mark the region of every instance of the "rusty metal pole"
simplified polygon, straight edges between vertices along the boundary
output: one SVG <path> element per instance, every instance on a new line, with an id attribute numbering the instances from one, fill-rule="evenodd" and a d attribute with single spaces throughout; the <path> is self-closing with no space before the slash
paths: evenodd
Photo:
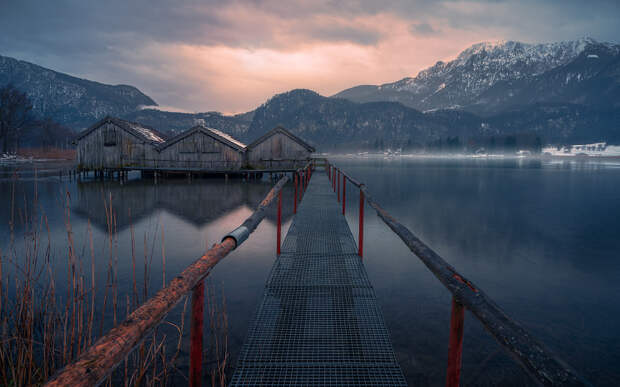
<path id="1" fill-rule="evenodd" d="M 282 194 L 281 189 L 278 194 L 278 200 L 277 221 L 277 255 L 280 255 L 281 249 L 281 224 L 282 202 Z"/>
<path id="2" fill-rule="evenodd" d="M 301 201 L 303 190 L 303 183 L 301 177 L 301 173 L 298 173 L 299 179 L 299 195 L 298 199 L 300 203 Z"/>
<path id="3" fill-rule="evenodd" d="M 446 386 L 449 387 L 458 387 L 459 385 L 460 375 L 462 360 L 463 328 L 464 328 L 464 315 L 465 307 L 453 298 L 452 301 L 452 306 L 450 326 L 449 353 Z"/>
<path id="4" fill-rule="evenodd" d="M 298 174 L 294 173 L 294 214 L 296 214 L 297 204 L 297 175 Z"/>
<path id="5" fill-rule="evenodd" d="M 358 254 L 362 259 L 363 257 L 363 242 L 364 220 L 364 194 L 360 186 L 360 197 L 359 216 L 359 220 L 358 243 Z"/>
<path id="6" fill-rule="evenodd" d="M 340 201 L 340 184 L 341 176 L 341 172 L 339 169 L 337 176 L 337 199 L 339 203 Z"/>
<path id="7" fill-rule="evenodd" d="M 194 288 L 192 292 L 191 326 L 190 341 L 190 366 L 189 385 L 192 387 L 201 387 L 202 375 L 203 332 L 204 314 L 204 280 L 201 280 Z"/>
<path id="8" fill-rule="evenodd" d="M 343 182 L 342 191 L 342 214 L 345 215 L 346 199 L 346 176 L 343 175 L 343 179 L 342 184 Z"/>

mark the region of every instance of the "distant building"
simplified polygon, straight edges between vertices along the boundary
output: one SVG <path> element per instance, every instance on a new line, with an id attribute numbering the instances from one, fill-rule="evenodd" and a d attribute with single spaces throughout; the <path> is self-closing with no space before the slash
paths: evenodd
<path id="1" fill-rule="evenodd" d="M 165 136 L 153 129 L 143 125 L 112 117 L 106 117 L 79 134 L 75 140 L 77 144 L 77 160 L 79 169 L 93 170 L 108 169 L 116 169 L 126 167 L 147 165 L 158 156 L 156 147 L 165 142 Z"/>
<path id="2" fill-rule="evenodd" d="M 246 150 L 246 145 L 227 134 L 218 130 L 198 125 L 172 138 L 158 146 L 159 155 L 157 165 L 158 169 L 178 169 L 215 171 L 238 170 L 243 166 L 244 155 Z"/>
<path id="3" fill-rule="evenodd" d="M 310 157 L 311 153 L 315 152 L 314 148 L 279 125 L 247 146 L 247 164 L 255 169 L 283 169 L 301 167 L 305 164 Z"/>
<path id="4" fill-rule="evenodd" d="M 302 167 L 307 163 L 314 148 L 282 127 L 274 128 L 248 146 L 224 132 L 201 125 L 195 126 L 169 139 L 154 129 L 140 124 L 112 117 L 107 117 L 80 133 L 76 138 L 78 166 L 80 170 L 117 170 L 138 169 L 148 172 L 155 172 L 159 170 L 173 172 L 177 171 L 214 172 L 236 171 L 244 169 L 290 169 Z"/>

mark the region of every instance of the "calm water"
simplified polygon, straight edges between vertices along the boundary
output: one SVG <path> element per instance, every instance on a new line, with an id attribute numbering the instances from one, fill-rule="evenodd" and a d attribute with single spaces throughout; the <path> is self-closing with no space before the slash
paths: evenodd
<path id="1" fill-rule="evenodd" d="M 460 271 L 479 286 L 508 313 L 596 385 L 614 385 L 620 376 L 620 303 L 617 298 L 620 293 L 620 163 L 507 160 L 451 160 L 443 159 L 353 160 L 335 158 L 335 162 L 368 186 L 379 203 Z M 163 284 L 163 254 L 167 282 L 227 233 L 245 219 L 272 186 L 268 178 L 258 181 L 205 179 L 160 181 L 157 185 L 148 179 L 125 182 L 69 181 L 47 176 L 36 181 L 39 205 L 49 220 L 58 283 L 65 279 L 67 231 L 63 206 L 70 197 L 72 236 L 86 267 L 90 264 L 88 220 L 92 223 L 97 283 L 105 284 L 109 259 L 117 262 L 120 300 L 131 293 L 133 280 L 131 236 L 134 232 L 134 256 L 139 267 L 150 261 L 148 288 L 150 295 Z M 391 231 L 368 208 L 366 212 L 364 261 L 374 286 L 401 365 L 410 384 L 444 385 L 450 308 L 450 294 Z M 210 277 L 211 287 L 224 296 L 229 325 L 229 347 L 232 361 L 236 359 L 275 257 L 275 210 L 240 248 L 219 264 Z M 464 385 L 521 385 L 529 383 L 518 366 L 503 352 L 472 315 L 466 315 L 462 380 Z M 34 193 L 35 180 L 26 176 L 13 185 L 12 180 L 0 180 L 0 222 L 7 231 L 11 213 L 11 196 L 17 197 L 14 215 L 18 219 Z M 104 200 L 111 200 L 116 220 L 116 237 L 110 249 Z M 347 215 L 352 230 L 357 230 L 357 194 L 349 185 Z M 291 221 L 292 190 L 284 191 L 284 233 Z M 10 246 L 10 232 L 0 234 L 3 252 Z M 107 308 L 105 326 L 112 325 L 112 311 Z M 135 279 L 142 289 L 144 276 L 139 269 Z M 24 229 L 17 226 L 15 240 L 23 239 Z M 179 361 L 186 362 L 185 351 Z"/>

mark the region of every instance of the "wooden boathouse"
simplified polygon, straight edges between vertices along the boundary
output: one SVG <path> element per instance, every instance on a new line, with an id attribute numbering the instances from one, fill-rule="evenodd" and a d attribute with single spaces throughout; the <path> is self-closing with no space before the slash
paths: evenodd
<path id="1" fill-rule="evenodd" d="M 75 140 L 77 144 L 77 162 L 79 170 L 117 170 L 128 167 L 148 165 L 149 160 L 156 160 L 158 152 L 157 146 L 165 142 L 165 136 L 154 129 L 144 125 L 108 116 L 93 125 L 78 135 Z"/>
<path id="2" fill-rule="evenodd" d="M 171 170 L 177 170 L 222 171 L 235 171 L 241 169 L 246 151 L 246 145 L 229 135 L 216 129 L 198 125 L 168 140 L 157 147 L 159 153 L 155 165 L 156 169 Z"/>
<path id="3" fill-rule="evenodd" d="M 247 164 L 258 169 L 267 169 L 298 168 L 304 165 L 310 159 L 310 155 L 316 150 L 313 147 L 281 126 L 277 126 L 247 146 Z"/>
<path id="4" fill-rule="evenodd" d="M 149 174 L 165 173 L 212 174 L 216 173 L 227 174 L 259 174 L 263 172 L 291 172 L 307 163 L 316 149 L 281 126 L 276 127 L 248 145 L 219 130 L 199 125 L 193 127 L 169 139 L 155 129 L 136 123 L 112 117 L 106 117 L 81 133 L 76 137 L 78 166 L 78 171 L 93 171 L 103 177 L 102 172 L 112 173 L 117 172 L 122 175 L 131 170 L 137 170 Z"/>

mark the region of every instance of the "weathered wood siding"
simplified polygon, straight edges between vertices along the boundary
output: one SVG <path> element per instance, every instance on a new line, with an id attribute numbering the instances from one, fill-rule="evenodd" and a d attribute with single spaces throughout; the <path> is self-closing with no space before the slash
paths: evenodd
<path id="1" fill-rule="evenodd" d="M 105 123 L 82 138 L 78 141 L 77 152 L 78 165 L 80 168 L 87 169 L 117 168 L 131 166 L 145 166 L 148 160 L 156 159 L 156 153 L 155 146 L 140 139 L 112 123 Z"/>
<path id="2" fill-rule="evenodd" d="M 159 154 L 158 167 L 161 168 L 184 169 L 216 170 L 237 170 L 241 168 L 243 160 L 243 153 L 227 145 L 200 131 L 196 131 L 190 135 L 169 146 L 161 150 Z"/>
<path id="3" fill-rule="evenodd" d="M 283 133 L 276 133 L 248 149 L 247 156 L 248 164 L 255 169 L 274 168 L 295 168 L 305 165 L 306 161 L 310 156 L 310 152 L 306 148 Z"/>

